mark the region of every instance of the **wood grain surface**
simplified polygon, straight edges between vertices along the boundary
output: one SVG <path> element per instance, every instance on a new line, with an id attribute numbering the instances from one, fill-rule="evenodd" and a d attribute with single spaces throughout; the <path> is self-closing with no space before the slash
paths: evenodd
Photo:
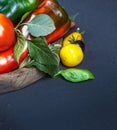
<path id="1" fill-rule="evenodd" d="M 4 74 L 0 74 L 0 93 L 3 93 L 17 90 L 25 87 L 29 85 L 42 78 L 45 74 L 43 72 L 39 71 L 35 68 L 20 68 L 22 69 L 17 69 L 17 70 Z"/>

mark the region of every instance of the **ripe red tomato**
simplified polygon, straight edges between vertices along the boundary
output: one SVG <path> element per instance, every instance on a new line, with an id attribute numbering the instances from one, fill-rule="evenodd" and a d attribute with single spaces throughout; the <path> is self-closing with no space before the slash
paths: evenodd
<path id="1" fill-rule="evenodd" d="M 16 38 L 13 24 L 10 19 L 5 16 L 4 14 L 0 13 L 0 52 L 3 51 L 7 50 L 8 49 L 15 44 L 16 40 Z"/>

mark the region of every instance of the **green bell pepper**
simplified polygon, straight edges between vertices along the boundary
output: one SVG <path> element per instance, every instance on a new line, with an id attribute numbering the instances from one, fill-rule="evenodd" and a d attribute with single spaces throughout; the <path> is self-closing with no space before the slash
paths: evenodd
<path id="1" fill-rule="evenodd" d="M 39 4 L 44 0 L 0 0 L 0 13 L 2 13 L 6 15 L 8 17 L 14 22 L 16 23 L 22 16 L 24 14 L 29 11 L 31 11 L 35 10 L 38 6 L 38 4 Z"/>

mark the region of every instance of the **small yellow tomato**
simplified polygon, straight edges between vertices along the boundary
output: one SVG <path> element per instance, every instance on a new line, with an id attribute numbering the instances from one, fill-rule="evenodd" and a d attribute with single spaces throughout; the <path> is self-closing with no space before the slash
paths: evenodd
<path id="1" fill-rule="evenodd" d="M 84 54 L 80 46 L 79 46 L 75 44 L 70 44 L 66 46 L 65 46 L 60 49 L 60 54 L 59 52 L 60 56 L 60 57 L 62 64 L 68 67 L 72 67 L 76 66 L 81 63 L 84 57 Z"/>
<path id="2" fill-rule="evenodd" d="M 81 33 L 76 31 L 77 32 L 74 32 L 70 34 L 66 37 L 64 38 L 63 42 L 63 46 L 69 45 L 71 43 L 75 43 L 75 41 L 80 41 L 78 40 L 82 41 L 82 34 Z"/>

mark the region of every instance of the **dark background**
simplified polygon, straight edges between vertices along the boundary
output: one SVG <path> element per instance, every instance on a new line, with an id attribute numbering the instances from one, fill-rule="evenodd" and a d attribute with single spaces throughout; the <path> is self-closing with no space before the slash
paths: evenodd
<path id="1" fill-rule="evenodd" d="M 83 62 L 79 67 L 89 69 L 95 76 L 95 80 L 85 82 L 81 83 L 71 83 L 66 81 L 62 79 L 52 79 L 47 76 L 33 84 L 26 87 L 26 88 L 13 92 L 2 94 L 0 96 L 0 130 L 117 130 L 117 66 L 117 1 L 115 0 L 65 0 L 58 0 L 61 5 L 65 8 L 69 15 L 72 15 L 78 12 L 79 14 L 76 19 L 76 23 L 78 27 L 80 27 L 81 31 L 85 31 L 84 38 L 85 43 L 86 47 L 85 54 L 85 58 Z"/>

